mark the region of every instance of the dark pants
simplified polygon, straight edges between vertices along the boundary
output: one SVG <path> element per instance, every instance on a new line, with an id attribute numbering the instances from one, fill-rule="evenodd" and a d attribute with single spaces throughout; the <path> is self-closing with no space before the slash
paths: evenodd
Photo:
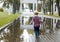
<path id="1" fill-rule="evenodd" d="M 34 26 L 34 30 L 36 38 L 38 38 L 39 34 L 39 27 L 41 26 Z"/>

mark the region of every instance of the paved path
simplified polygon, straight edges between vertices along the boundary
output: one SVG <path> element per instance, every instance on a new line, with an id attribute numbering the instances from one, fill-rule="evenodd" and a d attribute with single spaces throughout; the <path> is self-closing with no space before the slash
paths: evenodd
<path id="1" fill-rule="evenodd" d="M 50 34 L 48 33 L 43 34 L 45 35 L 40 35 L 39 38 L 39 42 L 60 42 L 60 30 L 58 30 L 55 32 Z M 24 41 L 20 41 L 23 42 L 36 42 L 35 36 L 33 35 L 29 35 L 29 38 Z M 28 29 L 33 29 L 33 25 L 21 25 L 21 28 L 25 29 L 23 28 L 27 29 L 30 28 Z M 42 15 L 38 15 L 41 17 L 51 18 L 56 19 L 60 19 L 60 18 L 58 18 L 50 16 Z M 30 14 L 25 13 L 21 15 L 24 16 L 33 16 L 33 13 L 28 13 Z M 28 40 L 30 41 L 27 41 Z M 37 40 L 37 42 L 38 42 L 38 41 Z"/>
<path id="2" fill-rule="evenodd" d="M 51 34 L 47 33 L 43 35 L 41 34 L 39 37 L 39 42 L 60 42 L 60 30 L 56 31 L 56 32 Z M 20 41 L 23 42 L 36 42 L 35 36 L 33 34 L 32 36 L 30 35 L 29 39 L 26 39 L 26 41 Z M 27 41 L 28 40 L 30 41 Z"/>
<path id="3" fill-rule="evenodd" d="M 33 25 L 21 25 L 21 27 L 20 25 L 21 29 L 33 29 Z"/>

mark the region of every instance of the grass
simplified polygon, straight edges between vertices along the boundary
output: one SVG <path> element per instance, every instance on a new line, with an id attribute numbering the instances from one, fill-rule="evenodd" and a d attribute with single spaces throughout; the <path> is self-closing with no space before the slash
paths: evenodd
<path id="1" fill-rule="evenodd" d="M 58 18 L 60 18 L 60 15 L 59 17 L 57 13 L 55 13 L 52 15 L 48 14 L 50 15 L 46 14 L 44 15 L 48 16 L 52 16 Z"/>
<path id="2" fill-rule="evenodd" d="M 52 16 L 58 18 L 60 18 L 60 16 L 58 16 L 58 13 L 54 12 L 53 15 L 47 14 L 49 13 L 43 15 L 49 16 Z M 39 14 L 42 15 L 42 13 Z"/>
<path id="3" fill-rule="evenodd" d="M 0 27 L 1 27 L 11 22 L 16 19 L 19 15 L 20 14 L 14 14 L 8 15 L 8 13 L 6 12 L 0 12 Z"/>

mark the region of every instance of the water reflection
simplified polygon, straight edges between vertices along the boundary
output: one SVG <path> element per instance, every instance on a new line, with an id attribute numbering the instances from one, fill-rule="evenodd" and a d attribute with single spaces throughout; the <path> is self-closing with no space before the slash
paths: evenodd
<path id="1" fill-rule="evenodd" d="M 29 17 L 27 16 L 25 17 L 24 18 L 24 25 L 28 24 Z"/>
<path id="2" fill-rule="evenodd" d="M 0 42 L 5 42 L 6 40 L 7 42 L 6 37 L 10 31 L 9 30 L 7 27 L 6 29 L 2 30 L 2 32 L 0 34 Z"/>
<path id="3" fill-rule="evenodd" d="M 31 23 L 32 17 L 26 16 L 25 16 L 21 19 L 23 20 L 22 23 L 24 25 L 29 25 L 30 21 Z"/>
<path id="4" fill-rule="evenodd" d="M 4 40 L 1 40 L 0 42 L 4 42 Z"/>
<path id="5" fill-rule="evenodd" d="M 23 42 L 29 42 L 29 34 L 26 29 L 24 29 L 22 34 L 20 38 L 23 39 Z"/>
<path id="6" fill-rule="evenodd" d="M 37 38 L 36 40 L 35 36 L 36 35 L 32 33 L 30 34 L 27 29 L 24 29 L 23 32 L 20 37 L 21 38 L 21 42 L 39 42 L 40 38 Z"/>

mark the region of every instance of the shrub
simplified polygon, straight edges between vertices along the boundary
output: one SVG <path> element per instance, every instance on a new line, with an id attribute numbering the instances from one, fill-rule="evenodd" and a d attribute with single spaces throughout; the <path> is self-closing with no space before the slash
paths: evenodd
<path id="1" fill-rule="evenodd" d="M 0 8 L 0 12 L 3 12 L 3 8 Z"/>

